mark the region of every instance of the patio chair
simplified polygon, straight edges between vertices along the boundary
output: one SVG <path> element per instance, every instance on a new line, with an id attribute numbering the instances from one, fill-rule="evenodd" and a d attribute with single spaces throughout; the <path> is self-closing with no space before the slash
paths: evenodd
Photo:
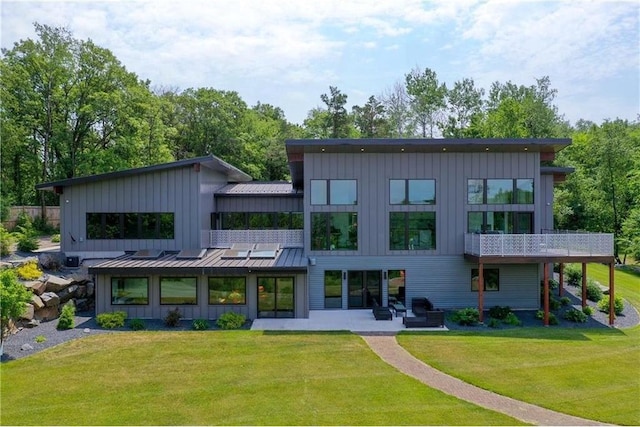
<path id="1" fill-rule="evenodd" d="M 372 311 L 374 316 L 376 320 L 392 320 L 392 314 L 391 310 L 387 307 L 380 306 L 376 299 L 373 299 L 372 304 Z"/>

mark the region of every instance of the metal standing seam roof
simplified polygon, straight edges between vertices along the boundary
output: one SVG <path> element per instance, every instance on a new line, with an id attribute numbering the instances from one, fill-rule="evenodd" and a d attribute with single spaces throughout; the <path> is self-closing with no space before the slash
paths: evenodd
<path id="1" fill-rule="evenodd" d="M 260 195 L 291 195 L 302 194 L 294 189 L 292 183 L 288 182 L 249 182 L 247 183 L 235 183 L 229 184 L 215 191 L 215 195 L 227 196 Z"/>
<path id="2" fill-rule="evenodd" d="M 101 263 L 89 268 L 89 274 L 112 273 L 136 273 L 131 270 L 148 271 L 158 270 L 166 273 L 171 272 L 178 273 L 182 271 L 194 270 L 205 273 L 221 269 L 244 270 L 307 270 L 307 258 L 302 248 L 285 248 L 280 250 L 276 257 L 272 259 L 247 258 L 239 259 L 221 259 L 225 249 L 209 249 L 201 259 L 177 259 L 177 253 L 167 253 L 156 259 L 134 259 L 132 254 L 127 254 Z"/>

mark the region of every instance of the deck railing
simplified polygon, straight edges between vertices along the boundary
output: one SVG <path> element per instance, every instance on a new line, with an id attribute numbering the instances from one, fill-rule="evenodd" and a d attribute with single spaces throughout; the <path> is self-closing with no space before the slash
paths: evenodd
<path id="1" fill-rule="evenodd" d="M 465 234 L 465 253 L 480 256 L 613 256 L 614 250 L 614 243 L 613 234 L 605 233 L 581 233 L 577 234 L 565 233 L 555 234 Z"/>
<path id="2" fill-rule="evenodd" d="M 303 247 L 304 243 L 303 241 L 304 235 L 303 230 L 295 229 L 297 230 L 203 230 L 202 233 L 201 243 L 203 248 L 220 248 L 229 247 L 235 243 L 279 243 L 281 247 Z"/>

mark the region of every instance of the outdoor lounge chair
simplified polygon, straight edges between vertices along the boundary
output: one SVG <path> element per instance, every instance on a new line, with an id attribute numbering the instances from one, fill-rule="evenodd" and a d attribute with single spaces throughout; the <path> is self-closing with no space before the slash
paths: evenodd
<path id="1" fill-rule="evenodd" d="M 372 304 L 372 311 L 374 316 L 376 320 L 392 320 L 392 314 L 391 310 L 387 307 L 380 306 L 377 300 L 373 299 Z"/>
<path id="2" fill-rule="evenodd" d="M 444 311 L 438 309 L 436 310 L 431 310 L 425 311 L 423 315 L 412 317 L 403 317 L 403 323 L 406 328 L 419 327 L 444 327 Z"/>
<path id="3" fill-rule="evenodd" d="M 433 304 L 426 298 L 423 297 L 419 298 L 412 298 L 412 304 L 411 309 L 415 316 L 423 316 L 426 312 L 434 309 Z"/>

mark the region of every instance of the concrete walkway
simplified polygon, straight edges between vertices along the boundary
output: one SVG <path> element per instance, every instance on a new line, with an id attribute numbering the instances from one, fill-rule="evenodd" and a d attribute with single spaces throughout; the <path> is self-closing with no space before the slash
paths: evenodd
<path id="1" fill-rule="evenodd" d="M 433 388 L 458 398 L 494 411 L 500 412 L 527 423 L 538 425 L 607 425 L 594 421 L 564 414 L 512 399 L 474 386 L 437 370 L 417 359 L 398 344 L 394 334 L 376 335 L 360 334 L 374 352 L 380 356 L 382 360 L 406 374 Z"/>

